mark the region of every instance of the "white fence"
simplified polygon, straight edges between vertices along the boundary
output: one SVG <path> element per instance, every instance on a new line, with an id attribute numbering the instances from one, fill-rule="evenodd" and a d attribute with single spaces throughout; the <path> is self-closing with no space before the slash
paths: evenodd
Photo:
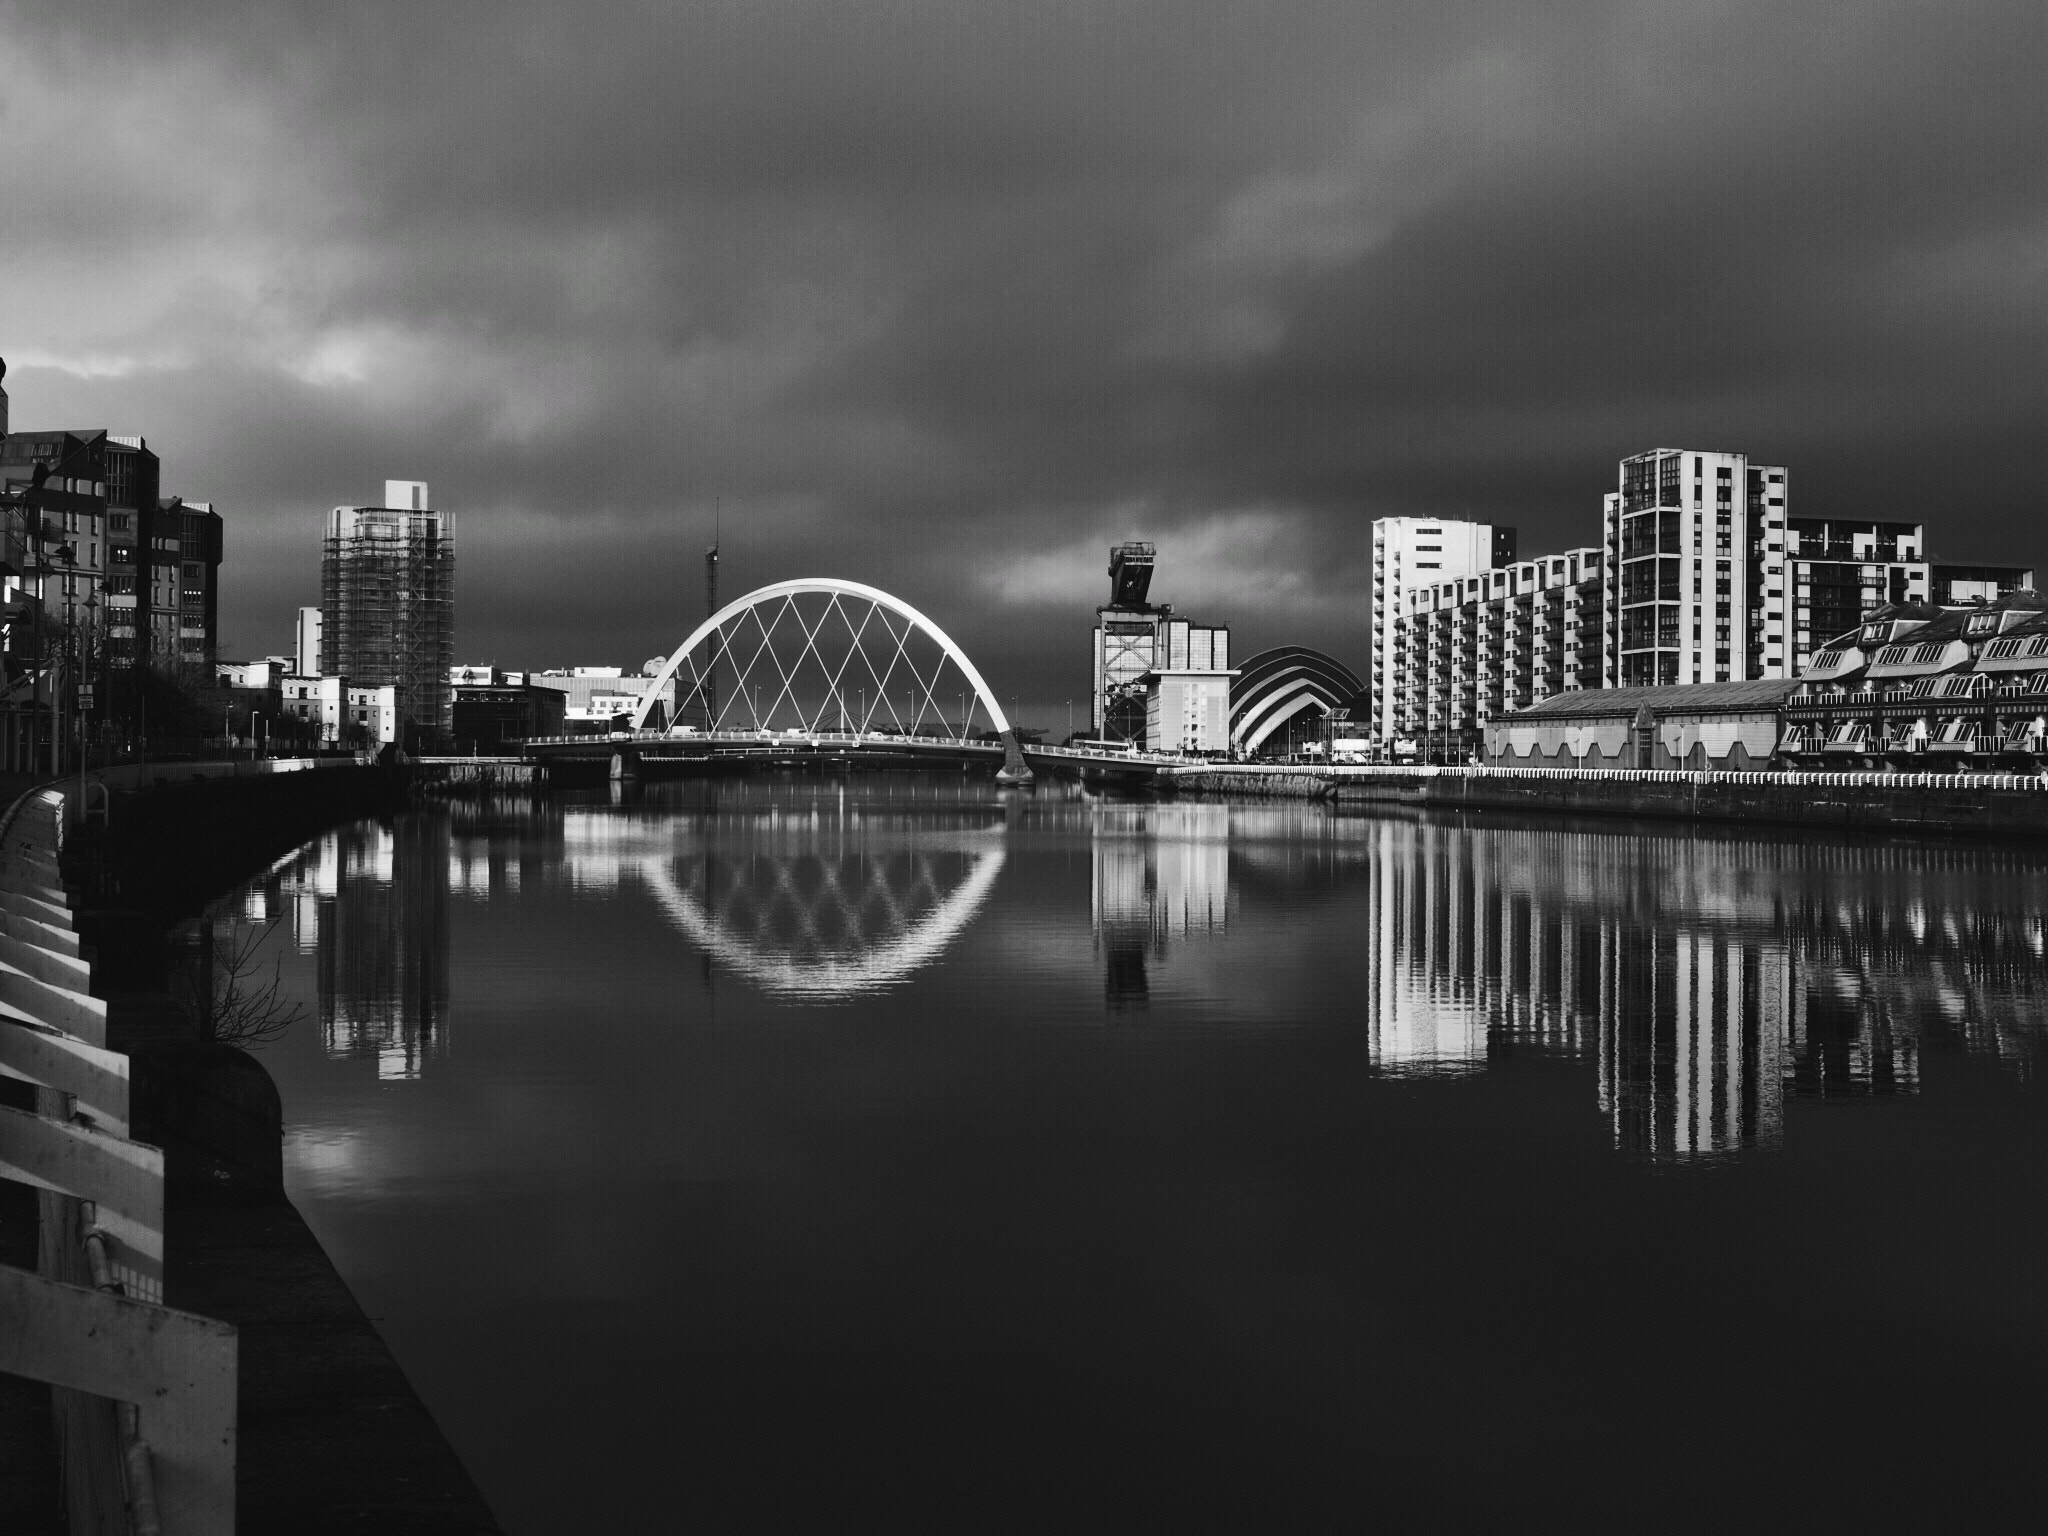
<path id="1" fill-rule="evenodd" d="M 1368 765 L 1303 769 L 1334 784 L 1382 779 L 1422 779 L 1441 776 L 1481 779 L 1552 779 L 1615 783 L 1677 783 L 1832 788 L 1857 787 L 1998 790 L 2048 793 L 2048 774 L 1942 774 L 1851 771 L 1837 772 L 1776 771 L 1724 772 L 1709 770 L 1538 768 L 1471 765 Z"/>
<path id="2" fill-rule="evenodd" d="M 0 1370 L 53 1385 L 70 1530 L 75 1535 L 226 1536 L 235 1522 L 238 1338 L 230 1325 L 162 1306 L 164 1267 L 163 1153 L 129 1138 L 129 1058 L 105 1049 L 106 1004 L 92 996 L 57 863 L 68 810 L 65 792 L 45 788 L 19 798 L 0 820 L 0 1073 L 36 1086 L 36 1112 L 0 1108 L 0 1175 L 39 1189 L 41 1238 L 37 1272 L 0 1265 Z M 106 777 L 190 779 L 325 766 L 303 762 L 169 765 L 115 771 Z"/>

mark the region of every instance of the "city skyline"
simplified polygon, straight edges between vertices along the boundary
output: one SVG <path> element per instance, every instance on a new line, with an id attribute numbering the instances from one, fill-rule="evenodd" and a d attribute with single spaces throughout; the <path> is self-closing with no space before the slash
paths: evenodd
<path id="1" fill-rule="evenodd" d="M 1224 6 L 1077 15 L 970 7 L 606 14 L 600 26 L 515 7 L 487 31 L 450 7 L 360 13 L 19 6 L 6 14 L 11 272 L 0 315 L 18 426 L 147 433 L 171 484 L 202 486 L 232 526 L 220 639 L 236 656 L 288 650 L 293 610 L 317 600 L 319 519 L 397 475 L 433 481 L 466 535 L 457 656 L 515 667 L 639 659 L 672 646 L 703 608 L 698 562 L 722 500 L 726 592 L 803 574 L 871 581 L 938 616 L 1004 691 L 1049 705 L 1086 695 L 1084 635 L 1108 544 L 1136 536 L 1160 547 L 1159 597 L 1233 631 L 1239 652 L 1298 642 L 1363 662 L 1372 519 L 1413 514 L 1516 526 L 1529 552 L 1593 544 L 1613 462 L 1665 442 L 1695 442 L 1794 470 L 1805 514 L 1925 522 L 1934 555 L 2048 566 L 2034 498 L 2042 392 L 2033 153 L 2043 139 L 2032 8 L 1990 5 L 1706 17 L 1599 5 L 1416 12 Z"/>

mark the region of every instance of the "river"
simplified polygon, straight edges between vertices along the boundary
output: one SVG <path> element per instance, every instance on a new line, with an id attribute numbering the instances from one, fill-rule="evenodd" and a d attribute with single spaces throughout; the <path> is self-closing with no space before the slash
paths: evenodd
<path id="1" fill-rule="evenodd" d="M 261 1052 L 284 1096 L 288 1188 L 511 1532 L 693 1530 L 1456 1529 L 1691 1530 L 1999 1527 L 2029 1500 L 2048 1354 L 2048 1100 L 2042 1091 L 2046 850 L 1627 823 L 1358 813 L 1318 805 L 1121 802 L 940 775 L 655 784 L 642 791 L 436 807 L 328 833 L 222 904 L 216 920 L 258 934 L 305 1017 Z"/>

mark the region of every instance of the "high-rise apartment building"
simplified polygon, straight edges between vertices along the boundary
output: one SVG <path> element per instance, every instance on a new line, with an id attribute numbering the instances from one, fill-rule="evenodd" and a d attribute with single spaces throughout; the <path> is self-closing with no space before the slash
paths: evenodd
<path id="1" fill-rule="evenodd" d="M 209 504 L 159 500 L 160 462 L 143 438 L 90 430 L 10 433 L 0 448 L 0 479 L 26 485 L 37 464 L 49 466 L 40 501 L 42 539 L 39 564 L 29 586 L 45 595 L 50 615 L 80 637 L 86 671 L 104 663 L 127 670 L 143 655 L 158 663 L 212 658 L 217 637 L 218 573 L 223 551 L 222 520 Z"/>
<path id="2" fill-rule="evenodd" d="M 26 513 L 19 531 L 20 547 L 6 584 L 45 598 L 45 621 L 59 623 L 86 648 L 88 664 L 96 656 L 111 620 L 118 626 L 120 617 L 109 613 L 109 475 L 117 451 L 105 431 L 13 432 L 0 439 L 0 486 L 12 497 L 29 489 L 39 465 L 46 475 L 33 512 Z M 150 454 L 148 468 L 153 490 L 154 456 Z"/>
<path id="3" fill-rule="evenodd" d="M 1415 589 L 1406 595 L 1406 611 L 1396 625 L 1390 663 L 1391 740 L 1412 740 L 1426 754 L 1459 761 L 1480 747 L 1487 723 L 1559 693 L 1598 686 L 1599 649 L 1586 641 L 1598 634 L 1604 564 L 1601 550 L 1585 547 Z"/>
<path id="4" fill-rule="evenodd" d="M 20 546 L 5 561 L 11 572 L 6 583 L 43 597 L 45 622 L 58 628 L 41 640 L 85 686 L 106 674 L 131 672 L 142 658 L 156 665 L 211 661 L 217 647 L 218 573 L 224 544 L 222 520 L 209 504 L 159 499 L 161 463 L 144 438 L 93 430 L 9 431 L 4 392 L 0 392 L 0 484 L 23 509 L 21 526 L 6 531 Z M 44 478 L 31 517 L 20 497 L 40 470 Z"/>
<path id="5" fill-rule="evenodd" d="M 160 503 L 152 537 L 152 655 L 189 662 L 217 659 L 219 569 L 224 551 L 223 520 L 210 503 L 173 499 Z"/>
<path id="6" fill-rule="evenodd" d="M 1397 732 L 1399 678 L 1395 665 L 1396 628 L 1407 611 L 1408 594 L 1514 562 L 1516 530 L 1468 521 L 1407 517 L 1376 519 L 1373 525 L 1371 581 L 1368 591 L 1366 683 L 1372 722 L 1370 733 L 1389 741 Z"/>
<path id="7" fill-rule="evenodd" d="M 107 642 L 111 666 L 129 670 L 152 655 L 158 633 L 153 611 L 160 591 L 157 574 L 160 461 L 142 437 L 107 438 L 107 501 L 108 587 Z"/>
<path id="8" fill-rule="evenodd" d="M 325 676 L 344 676 L 352 687 L 398 686 L 405 746 L 447 737 L 452 729 L 450 669 L 452 663 L 454 546 L 452 518 L 430 507 L 426 482 L 387 481 L 383 507 L 336 507 L 329 515 L 322 562 L 320 669 Z"/>
<path id="9" fill-rule="evenodd" d="M 1865 613 L 1885 604 L 1928 601 L 1930 569 L 1923 557 L 1925 543 L 1922 524 L 1834 518 L 1791 518 L 1786 526 L 1786 552 L 1792 595 L 1791 676 L 1803 673 L 1810 655 L 1835 637 L 1857 627 Z"/>
<path id="10" fill-rule="evenodd" d="M 1602 628 L 1602 682 L 1607 686 L 1667 685 L 1790 676 L 1789 601 L 1785 576 L 1787 476 L 1783 467 L 1752 465 L 1744 454 L 1662 449 L 1621 460 L 1618 490 L 1606 495 L 1603 511 L 1607 580 Z"/>

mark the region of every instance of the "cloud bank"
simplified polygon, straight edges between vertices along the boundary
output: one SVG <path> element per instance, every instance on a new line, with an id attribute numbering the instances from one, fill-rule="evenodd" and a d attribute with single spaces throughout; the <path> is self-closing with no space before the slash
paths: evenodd
<path id="1" fill-rule="evenodd" d="M 1925 519 L 1937 554 L 2048 562 L 2040 495 L 2048 306 L 2047 17 L 2037 3 L 1223 3 L 1219 0 L 745 0 L 700 4 L 409 3 L 123 6 L 0 3 L 0 344 L 17 422 L 144 432 L 164 457 L 166 489 L 219 504 L 230 522 L 222 639 L 237 654 L 282 648 L 291 606 L 316 599 L 319 513 L 419 477 L 458 518 L 459 650 L 511 666 L 643 659 L 702 614 L 698 557 L 723 506 L 726 593 L 797 574 L 847 575 L 900 591 L 959 636 L 1003 692 L 1052 701 L 1085 689 L 1088 628 L 1110 538 L 1155 539 L 1160 597 L 1236 630 L 1239 651 L 1297 639 L 1355 656 L 1369 520 L 1399 512 L 1514 522 L 1528 551 L 1591 542 L 1616 458 L 1656 444 L 1738 448 L 1792 467 L 1794 511 Z"/>

